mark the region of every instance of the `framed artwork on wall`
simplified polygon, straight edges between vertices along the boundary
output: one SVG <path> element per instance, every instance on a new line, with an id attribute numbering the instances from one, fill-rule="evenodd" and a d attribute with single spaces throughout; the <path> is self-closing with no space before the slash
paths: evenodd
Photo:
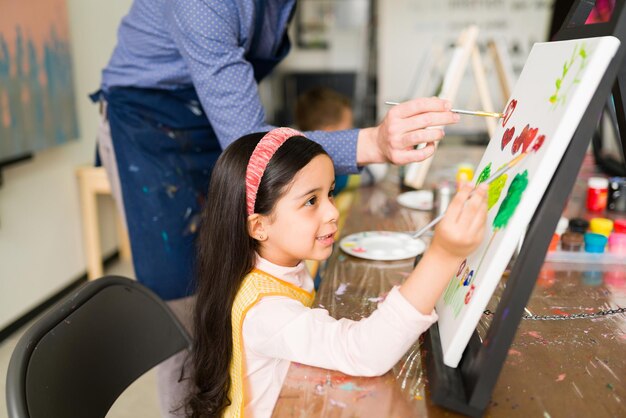
<path id="1" fill-rule="evenodd" d="M 0 87 L 0 163 L 13 160 L 21 156 L 61 144 L 78 138 L 78 131 L 68 19 L 66 0 L 34 0 L 26 2 L 17 2 L 10 0 L 0 0 Z"/>

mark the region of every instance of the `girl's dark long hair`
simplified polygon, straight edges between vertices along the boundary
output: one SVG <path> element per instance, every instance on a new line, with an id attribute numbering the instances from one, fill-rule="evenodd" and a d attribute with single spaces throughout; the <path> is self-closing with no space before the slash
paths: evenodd
<path id="1" fill-rule="evenodd" d="M 257 242 L 248 235 L 245 186 L 245 173 L 250 156 L 264 133 L 257 133 L 242 137 L 227 147 L 218 160 L 213 171 L 206 203 L 203 210 L 197 245 L 197 298 L 194 315 L 194 339 L 190 363 L 192 384 L 194 388 L 187 402 L 187 415 L 194 417 L 219 417 L 230 403 L 228 396 L 230 384 L 229 368 L 232 355 L 231 311 L 235 297 L 244 278 L 255 265 Z M 269 163 L 260 184 L 255 205 L 255 213 L 267 215 L 271 213 L 277 201 L 287 190 L 297 172 L 307 165 L 315 156 L 326 153 L 320 145 L 303 137 L 291 137 L 277 151 Z"/>

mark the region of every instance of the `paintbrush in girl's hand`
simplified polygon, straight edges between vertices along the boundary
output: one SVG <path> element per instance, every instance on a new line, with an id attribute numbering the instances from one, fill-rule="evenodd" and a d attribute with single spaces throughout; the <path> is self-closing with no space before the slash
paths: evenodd
<path id="1" fill-rule="evenodd" d="M 528 154 L 528 152 L 524 152 L 510 161 L 505 165 L 498 170 L 488 179 L 484 183 L 489 185 L 490 184 L 517 164 Z M 418 238 L 433 227 L 442 220 L 446 212 L 444 212 L 422 228 L 417 231 L 410 236 L 413 238 Z M 468 198 L 473 195 L 474 191 L 472 191 Z"/>

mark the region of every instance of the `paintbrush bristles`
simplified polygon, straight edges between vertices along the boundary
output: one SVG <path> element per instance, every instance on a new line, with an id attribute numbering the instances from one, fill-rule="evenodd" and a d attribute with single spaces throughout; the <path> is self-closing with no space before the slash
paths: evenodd
<path id="1" fill-rule="evenodd" d="M 484 111 L 483 110 L 475 111 L 459 109 L 451 109 L 450 111 L 454 113 L 468 115 L 487 117 L 501 118 L 505 116 L 501 113 Z"/>

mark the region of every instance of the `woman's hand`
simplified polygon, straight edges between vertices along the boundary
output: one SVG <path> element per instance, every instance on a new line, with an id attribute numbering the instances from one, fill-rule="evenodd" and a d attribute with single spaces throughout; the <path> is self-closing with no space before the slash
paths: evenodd
<path id="1" fill-rule="evenodd" d="M 445 134 L 441 126 L 452 124 L 459 121 L 459 115 L 454 113 L 450 112 L 451 105 L 448 100 L 434 97 L 430 98 L 419 98 L 398 104 L 389 110 L 380 125 L 360 130 L 357 145 L 357 165 L 363 165 L 373 163 L 389 162 L 401 165 L 424 160 L 431 156 L 435 149 L 435 142 L 441 140 Z M 414 149 L 418 144 L 426 144 L 424 148 Z"/>
<path id="2" fill-rule="evenodd" d="M 480 184 L 472 195 L 473 186 L 469 183 L 462 186 L 448 207 L 445 215 L 436 228 L 431 247 L 435 251 L 442 251 L 449 256 L 463 259 L 473 252 L 483 240 L 487 215 L 487 201 L 488 185 Z"/>

